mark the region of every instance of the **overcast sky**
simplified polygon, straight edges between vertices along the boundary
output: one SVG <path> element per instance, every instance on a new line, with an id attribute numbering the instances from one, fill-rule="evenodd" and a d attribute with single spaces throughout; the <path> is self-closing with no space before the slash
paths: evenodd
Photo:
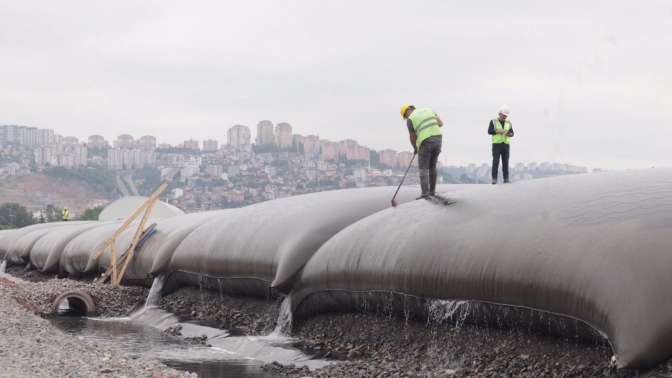
<path id="1" fill-rule="evenodd" d="M 226 140 L 226 129 L 235 124 L 249 125 L 256 134 L 256 123 L 263 119 L 291 123 L 296 133 L 313 134 L 336 141 L 351 138 L 373 149 L 410 150 L 405 126 L 398 113 L 402 102 L 435 108 L 445 122 L 442 161 L 447 164 L 481 163 L 490 160 L 490 141 L 485 129 L 501 104 L 509 104 L 516 136 L 512 146 L 512 162 L 545 161 L 564 162 L 611 169 L 672 165 L 672 1 L 566 1 L 558 2 L 522 1 L 212 1 L 58 1 L 0 0 L 0 124 L 19 124 L 55 129 L 57 133 L 83 138 L 95 132 L 111 139 L 122 133 L 156 135 L 160 141 L 176 144 L 188 138 Z"/>

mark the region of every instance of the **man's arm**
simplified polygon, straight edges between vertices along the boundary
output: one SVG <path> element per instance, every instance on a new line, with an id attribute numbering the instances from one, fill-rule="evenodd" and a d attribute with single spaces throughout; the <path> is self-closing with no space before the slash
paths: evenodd
<path id="1" fill-rule="evenodd" d="M 438 123 L 438 126 L 441 127 L 443 126 L 443 123 L 441 119 L 437 116 L 436 118 Z"/>
<path id="2" fill-rule="evenodd" d="M 507 134 L 508 137 L 513 137 L 514 135 L 514 131 L 512 125 L 511 126 L 511 127 L 508 133 Z"/>
<path id="3" fill-rule="evenodd" d="M 495 135 L 496 133 L 494 124 L 492 120 L 491 120 L 489 124 L 488 130 L 488 134 L 491 135 Z"/>
<path id="4" fill-rule="evenodd" d="M 407 121 L 407 130 L 408 128 L 410 142 L 414 151 L 414 153 L 417 153 L 416 139 L 417 137 L 411 120 L 409 118 Z"/>

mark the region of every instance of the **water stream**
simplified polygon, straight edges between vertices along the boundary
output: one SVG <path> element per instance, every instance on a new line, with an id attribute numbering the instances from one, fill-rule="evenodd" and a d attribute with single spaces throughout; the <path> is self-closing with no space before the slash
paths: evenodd
<path id="1" fill-rule="evenodd" d="M 269 336 L 232 336 L 228 331 L 205 326 L 192 321 L 182 322 L 174 315 L 158 308 L 164 281 L 163 277 L 157 277 L 153 284 L 144 307 L 126 318 L 89 318 L 55 317 L 51 321 L 64 332 L 101 343 L 112 343 L 134 355 L 157 358 L 169 366 L 182 370 L 194 371 L 201 377 L 230 377 L 253 378 L 275 376 L 261 368 L 263 364 L 277 361 L 285 365 L 292 364 L 317 369 L 332 362 L 321 360 L 315 360 L 293 347 L 294 340 L 286 335 L 291 329 L 291 304 L 288 298 L 283 300 L 276 329 Z M 194 345 L 183 338 L 199 338 L 206 335 L 208 345 Z M 161 332 L 171 327 L 180 330 L 181 337 L 177 337 Z"/>
<path id="2" fill-rule="evenodd" d="M 147 298 L 145 304 L 145 308 L 152 307 L 158 307 L 160 303 L 161 297 L 161 292 L 165 283 L 165 276 L 161 275 L 154 279 Z"/>
<path id="3" fill-rule="evenodd" d="M 283 300 L 281 304 L 279 313 L 275 328 L 269 336 L 278 337 L 289 335 L 291 332 L 292 319 L 291 304 L 290 296 L 286 296 Z"/>
<path id="4" fill-rule="evenodd" d="M 6 260 L 2 260 L 2 262 L 0 262 L 0 275 L 2 275 L 6 274 L 6 268 L 7 264 Z"/>

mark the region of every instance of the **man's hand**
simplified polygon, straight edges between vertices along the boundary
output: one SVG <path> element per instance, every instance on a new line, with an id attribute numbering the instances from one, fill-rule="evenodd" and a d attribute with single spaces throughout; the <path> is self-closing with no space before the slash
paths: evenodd
<path id="1" fill-rule="evenodd" d="M 496 129 L 496 133 L 501 135 L 502 134 L 506 133 L 507 132 L 503 129 Z"/>

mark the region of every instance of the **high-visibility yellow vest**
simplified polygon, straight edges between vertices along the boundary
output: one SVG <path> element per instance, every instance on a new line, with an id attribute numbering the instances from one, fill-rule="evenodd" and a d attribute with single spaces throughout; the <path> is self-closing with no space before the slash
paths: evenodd
<path id="1" fill-rule="evenodd" d="M 62 214 L 62 220 L 65 221 L 69 220 L 70 215 L 69 214 L 69 210 L 67 209 L 63 209 Z"/>
<path id="2" fill-rule="evenodd" d="M 430 108 L 418 108 L 413 111 L 409 117 L 412 123 L 416 136 L 416 146 L 419 148 L 424 140 L 432 136 L 440 135 L 442 134 L 441 129 L 439 126 L 438 117 L 436 113 Z"/>
<path id="3" fill-rule="evenodd" d="M 508 120 L 504 121 L 504 126 L 499 119 L 500 118 L 496 118 L 492 120 L 495 130 L 505 130 L 507 134 L 511 129 L 511 125 Z M 493 134 L 492 137 L 492 144 L 499 144 L 503 143 L 508 144 L 510 143 L 510 138 L 505 134 Z"/>

